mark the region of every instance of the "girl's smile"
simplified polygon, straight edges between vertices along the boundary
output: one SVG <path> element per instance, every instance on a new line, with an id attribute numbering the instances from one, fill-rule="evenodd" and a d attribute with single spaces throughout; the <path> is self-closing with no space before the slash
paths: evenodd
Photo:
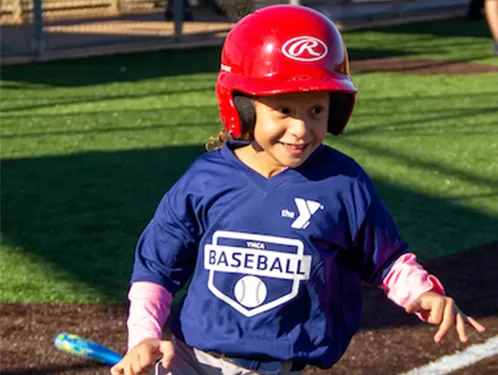
<path id="1" fill-rule="evenodd" d="M 256 120 L 253 132 L 254 140 L 252 144 L 244 148 L 237 149 L 235 153 L 244 163 L 264 176 L 268 178 L 288 168 L 296 168 L 303 164 L 308 158 L 321 144 L 328 130 L 328 125 L 330 102 L 330 96 L 329 92 L 316 91 L 314 92 L 303 92 L 257 97 L 253 99 L 256 115 Z"/>

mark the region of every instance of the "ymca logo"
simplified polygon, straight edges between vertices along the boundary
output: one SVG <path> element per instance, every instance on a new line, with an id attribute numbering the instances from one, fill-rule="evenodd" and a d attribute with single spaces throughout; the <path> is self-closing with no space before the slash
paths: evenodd
<path id="1" fill-rule="evenodd" d="M 301 282 L 309 279 L 311 268 L 312 257 L 304 254 L 304 245 L 302 241 L 288 238 L 229 231 L 216 231 L 213 235 L 211 244 L 206 244 L 204 248 L 204 268 L 209 271 L 208 282 L 208 288 L 216 297 L 247 317 L 251 317 L 279 306 L 288 302 L 295 298 L 298 294 Z"/>
<path id="2" fill-rule="evenodd" d="M 295 219 L 291 225 L 292 228 L 297 229 L 305 229 L 309 226 L 311 217 L 320 209 L 324 210 L 324 206 L 319 202 L 299 198 L 294 199 L 299 212 L 299 216 Z M 284 217 L 295 218 L 295 213 L 286 209 L 283 209 L 280 216 Z"/>
<path id="3" fill-rule="evenodd" d="M 326 44 L 322 41 L 314 37 L 308 36 L 300 36 L 291 39 L 284 43 L 281 50 L 284 55 L 289 58 L 294 60 L 306 62 L 316 61 L 321 59 L 325 57 L 328 52 L 328 48 Z"/>

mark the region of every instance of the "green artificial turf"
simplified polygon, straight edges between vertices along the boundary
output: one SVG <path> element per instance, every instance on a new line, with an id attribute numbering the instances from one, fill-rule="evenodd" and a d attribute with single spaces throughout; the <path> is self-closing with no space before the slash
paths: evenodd
<path id="1" fill-rule="evenodd" d="M 6 67 L 1 70 L 1 211 L 0 300 L 6 302 L 124 302 L 131 271 L 135 244 L 161 197 L 203 150 L 203 143 L 220 128 L 214 87 L 220 52 L 216 47 L 185 51 L 169 51 Z M 327 137 L 326 142 L 355 158 L 370 175 L 412 249 L 424 259 L 449 254 L 498 239 L 498 74 L 417 76 L 394 73 L 355 74 L 354 79 L 360 90 L 352 119 L 343 137 Z M 486 56 L 490 41 L 484 24 L 478 23 L 465 27 L 461 19 L 346 33 L 345 37 L 353 58 L 400 56 L 497 64 Z"/>

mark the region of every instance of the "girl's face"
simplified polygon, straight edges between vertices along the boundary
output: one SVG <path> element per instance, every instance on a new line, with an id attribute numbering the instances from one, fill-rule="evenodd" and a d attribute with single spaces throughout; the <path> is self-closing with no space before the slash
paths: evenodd
<path id="1" fill-rule="evenodd" d="M 257 152 L 259 161 L 263 162 L 269 176 L 285 168 L 296 168 L 303 164 L 322 142 L 327 132 L 330 101 L 329 92 L 300 92 L 254 98 L 256 114 L 256 123 L 254 129 L 254 140 L 253 147 Z"/>

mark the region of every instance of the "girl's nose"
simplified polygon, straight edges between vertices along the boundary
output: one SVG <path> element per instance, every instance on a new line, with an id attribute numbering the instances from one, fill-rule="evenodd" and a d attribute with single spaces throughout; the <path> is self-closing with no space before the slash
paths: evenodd
<path id="1" fill-rule="evenodd" d="M 297 138 L 303 138 L 307 131 L 307 127 L 306 122 L 304 119 L 296 117 L 295 117 L 291 119 L 289 126 L 289 132 L 295 136 Z"/>

